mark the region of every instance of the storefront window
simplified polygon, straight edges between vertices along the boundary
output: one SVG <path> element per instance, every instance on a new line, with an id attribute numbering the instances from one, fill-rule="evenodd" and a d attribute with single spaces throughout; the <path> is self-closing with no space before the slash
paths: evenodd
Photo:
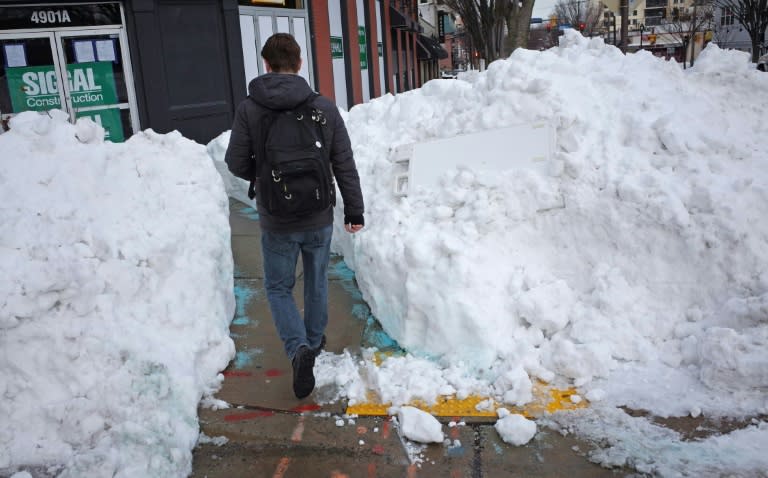
<path id="1" fill-rule="evenodd" d="M 304 0 L 254 0 L 250 1 L 244 0 L 239 0 L 239 5 L 244 6 L 266 7 L 273 8 L 305 9 L 305 4 Z"/>
<path id="2" fill-rule="evenodd" d="M 25 111 L 40 111 L 55 108 L 61 108 L 61 101 L 58 89 L 58 83 L 54 69 L 53 53 L 49 38 L 29 38 L 5 40 L 0 40 L 0 119 L 5 127 L 10 114 Z M 38 93 L 34 98 L 30 98 L 24 93 L 28 89 L 35 89 Z"/>

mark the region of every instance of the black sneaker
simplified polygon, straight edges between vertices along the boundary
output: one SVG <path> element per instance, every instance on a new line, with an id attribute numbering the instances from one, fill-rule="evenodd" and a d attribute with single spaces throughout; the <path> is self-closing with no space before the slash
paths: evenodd
<path id="1" fill-rule="evenodd" d="M 315 361 L 315 356 L 314 351 L 305 345 L 301 345 L 298 349 L 292 361 L 293 371 L 293 387 L 296 398 L 302 399 L 308 396 L 313 391 L 315 384 L 315 378 L 313 373 L 313 369 Z"/>
<path id="2" fill-rule="evenodd" d="M 325 347 L 326 343 L 326 337 L 324 333 L 321 339 L 321 340 L 321 341 L 318 347 L 313 349 L 312 349 L 315 356 L 316 357 L 322 352 Z"/>

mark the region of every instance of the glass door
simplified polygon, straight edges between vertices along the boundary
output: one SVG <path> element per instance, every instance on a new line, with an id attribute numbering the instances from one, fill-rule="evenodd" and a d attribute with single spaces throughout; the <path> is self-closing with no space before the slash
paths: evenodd
<path id="1" fill-rule="evenodd" d="M 58 31 L 29 33 L 0 33 L 0 123 L 0 127 L 7 130 L 10 117 L 23 111 L 47 111 L 53 109 L 61 109 L 69 113 L 73 123 L 77 118 L 88 117 L 105 128 L 105 139 L 115 142 L 123 141 L 139 128 L 132 74 L 123 29 L 119 28 Z"/>
<path id="2" fill-rule="evenodd" d="M 60 63 L 64 66 L 67 80 L 63 88 L 67 109 L 74 119 L 85 117 L 91 118 L 105 129 L 106 139 L 115 142 L 124 141 L 135 128 L 137 123 L 135 101 L 129 62 L 122 46 L 120 29 L 101 29 L 76 32 L 56 32 L 55 34 Z"/>
<path id="3" fill-rule="evenodd" d="M 62 82 L 59 58 L 55 48 L 54 34 L 46 32 L 33 33 L 0 34 L 0 119 L 3 129 L 7 129 L 7 123 L 12 115 L 26 111 L 46 111 L 52 109 L 64 109 L 65 100 L 64 92 L 59 86 Z"/>

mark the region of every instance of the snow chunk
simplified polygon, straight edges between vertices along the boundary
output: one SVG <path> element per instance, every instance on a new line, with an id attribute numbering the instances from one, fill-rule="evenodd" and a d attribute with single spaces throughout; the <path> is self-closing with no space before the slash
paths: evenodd
<path id="1" fill-rule="evenodd" d="M 404 406 L 399 409 L 397 416 L 403 435 L 410 440 L 422 443 L 439 443 L 443 442 L 444 436 L 440 422 L 435 417 L 428 413 L 417 408 L 409 406 Z"/>
<path id="2" fill-rule="evenodd" d="M 537 429 L 536 422 L 526 419 L 523 415 L 517 414 L 510 414 L 504 416 L 498 420 L 494 426 L 504 442 L 517 446 L 525 445 L 535 436 Z"/>

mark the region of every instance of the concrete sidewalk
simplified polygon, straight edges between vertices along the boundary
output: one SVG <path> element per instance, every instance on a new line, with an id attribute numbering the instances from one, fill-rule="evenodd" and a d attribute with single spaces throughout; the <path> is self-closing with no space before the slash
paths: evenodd
<path id="1" fill-rule="evenodd" d="M 225 382 L 216 397 L 231 404 L 232 408 L 219 410 L 199 409 L 201 431 L 208 437 L 226 437 L 227 442 L 219 446 L 214 443 L 202 444 L 194 450 L 194 477 L 305 477 L 497 477 L 520 476 L 579 477 L 624 476 L 625 472 L 607 470 L 591 463 L 585 458 L 589 445 L 544 429 L 526 446 L 512 447 L 501 441 L 491 422 L 468 422 L 467 426 L 443 427 L 453 445 L 431 445 L 419 453 L 409 452 L 388 417 L 344 417 L 345 403 L 318 406 L 313 400 L 324 392 L 319 389 L 306 399 L 297 401 L 292 392 L 292 371 L 274 327 L 263 290 L 259 224 L 256 212 L 252 208 L 230 199 L 230 218 L 235 269 L 236 316 L 230 329 L 237 348 L 237 356 L 224 372 Z M 339 257 L 333 257 L 329 277 L 329 321 L 327 350 L 336 353 L 359 350 L 376 325 L 370 321 L 368 308 L 357 289 L 353 275 Z M 297 296 L 301 300 L 301 280 L 297 280 Z M 337 426 L 337 420 L 343 420 L 345 426 Z"/>

